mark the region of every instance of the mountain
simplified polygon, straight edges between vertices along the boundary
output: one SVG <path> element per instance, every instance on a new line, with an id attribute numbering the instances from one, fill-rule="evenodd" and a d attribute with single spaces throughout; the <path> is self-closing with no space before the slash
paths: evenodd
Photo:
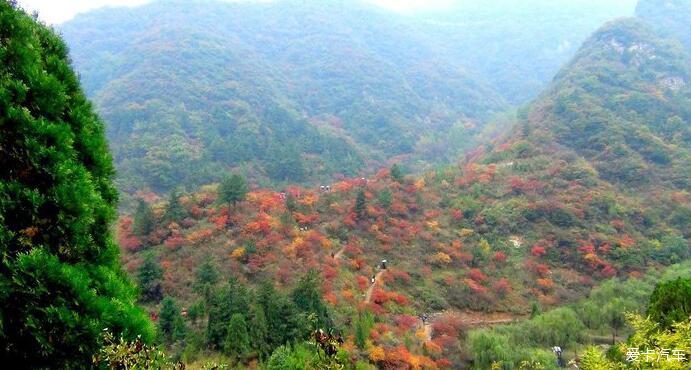
<path id="1" fill-rule="evenodd" d="M 411 157 L 411 163 L 443 164 L 475 145 L 488 119 L 510 107 L 505 101 L 524 101 L 535 94 L 590 31 L 605 20 L 634 8 L 627 2 L 594 2 L 587 7 L 555 6 L 545 1 L 530 2 L 522 12 L 505 0 L 492 2 L 491 6 L 458 8 L 448 14 L 398 15 L 358 1 L 283 1 L 269 2 L 203 2 L 159 1 L 135 8 L 109 8 L 81 15 L 59 27 L 70 45 L 72 58 L 88 93 L 92 97 L 105 121 L 119 176 L 119 187 L 129 193 L 146 186 L 161 192 L 176 186 L 192 187 L 218 179 L 230 169 L 240 169 L 262 184 L 325 181 L 335 174 L 354 175 L 367 168 L 375 168 L 391 158 Z"/>
<path id="2" fill-rule="evenodd" d="M 151 201 L 152 211 L 122 218 L 118 230 L 129 271 L 141 271 L 142 257 L 152 252 L 164 271 L 159 283 L 163 291 L 199 314 L 206 298 L 191 283 L 212 270 L 234 277 L 229 284 L 213 281 L 214 289 L 263 289 L 267 281 L 276 282 L 279 291 L 295 290 L 309 270 L 321 271 L 321 293 L 333 315 L 334 326 L 343 330 L 348 351 L 361 360 L 385 368 L 401 368 L 405 364 L 444 368 L 464 366 L 468 358 L 459 349 L 469 327 L 509 322 L 585 297 L 592 287 L 609 278 L 636 278 L 658 267 L 690 259 L 689 138 L 690 58 L 677 43 L 662 38 L 640 20 L 627 18 L 608 23 L 587 39 L 573 59 L 557 74 L 549 88 L 526 108 L 513 129 L 504 136 L 468 155 L 466 162 L 419 176 L 402 176 L 399 168 L 385 169 L 370 178 L 351 178 L 331 184 L 330 190 L 290 187 L 283 193 L 257 188 L 247 194 L 246 200 L 233 206 L 221 201 L 214 185 L 169 201 L 156 200 L 154 194 L 141 194 Z M 551 315 L 551 322 L 524 334 L 545 349 L 559 339 L 584 340 L 568 323 L 579 319 L 563 310 Z M 230 318 L 200 314 L 189 321 L 189 328 L 201 338 L 206 329 L 228 326 Z M 207 336 L 190 351 L 219 347 L 219 342 Z M 138 232 L 144 214 L 154 226 L 147 233 Z M 421 323 L 415 316 L 427 312 L 432 324 Z M 480 369 L 494 359 L 477 360 Z M 597 307 L 594 316 L 605 315 L 604 307 Z"/>

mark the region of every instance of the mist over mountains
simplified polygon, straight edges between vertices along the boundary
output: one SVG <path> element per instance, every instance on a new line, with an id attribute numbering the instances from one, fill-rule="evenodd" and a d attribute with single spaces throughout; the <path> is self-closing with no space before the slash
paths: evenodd
<path id="1" fill-rule="evenodd" d="M 137 8 L 107 9 L 83 14 L 59 27 L 71 48 L 71 55 L 87 92 L 93 97 L 105 122 L 119 174 L 120 189 L 130 191 L 143 186 L 165 191 L 175 186 L 193 186 L 219 179 L 218 175 L 235 168 L 260 181 L 311 182 L 338 174 L 353 175 L 400 157 L 423 167 L 451 161 L 477 144 L 486 123 L 502 112 L 535 96 L 584 38 L 606 19 L 633 13 L 633 2 L 559 2 L 533 1 L 517 6 L 505 1 L 469 3 L 443 14 L 400 15 L 363 3 L 348 1 L 286 1 L 265 3 L 183 2 L 154 2 Z"/>

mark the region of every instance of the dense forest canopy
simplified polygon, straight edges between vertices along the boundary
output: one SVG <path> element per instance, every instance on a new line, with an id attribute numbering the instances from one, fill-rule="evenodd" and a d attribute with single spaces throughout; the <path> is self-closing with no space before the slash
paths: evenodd
<path id="1" fill-rule="evenodd" d="M 122 189 L 131 192 L 146 185 L 157 191 L 218 181 L 229 168 L 240 169 L 254 180 L 318 183 L 336 174 L 354 175 L 398 156 L 414 155 L 410 162 L 421 166 L 447 162 L 474 146 L 486 122 L 514 103 L 524 102 L 536 94 L 589 33 L 605 20 L 633 13 L 632 1 L 581 1 L 577 6 L 565 1 L 533 1 L 516 6 L 514 1 L 464 2 L 464 7 L 441 14 L 398 15 L 359 1 L 282 1 L 268 2 L 154 2 L 137 8 L 107 9 L 81 15 L 59 27 L 70 46 L 75 65 L 106 122 Z"/>
<path id="2" fill-rule="evenodd" d="M 135 306 L 136 292 L 120 268 L 118 247 L 111 238 L 110 225 L 116 216 L 115 209 L 118 197 L 112 183 L 114 171 L 104 134 L 104 126 L 87 100 L 69 63 L 65 44 L 57 34 L 3 0 L 0 4 L 0 187 L 0 331 L 0 358 L 4 363 L 29 368 L 80 368 L 88 364 L 100 347 L 104 329 L 130 340 L 140 335 L 146 342 L 152 339 L 151 325 L 141 309 Z"/>

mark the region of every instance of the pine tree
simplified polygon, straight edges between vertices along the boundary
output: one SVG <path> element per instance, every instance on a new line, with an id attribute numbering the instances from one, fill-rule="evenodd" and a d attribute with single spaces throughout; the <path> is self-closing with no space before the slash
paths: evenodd
<path id="1" fill-rule="evenodd" d="M 366 199 L 365 195 L 364 190 L 360 190 L 357 194 L 356 201 L 354 209 L 356 217 L 359 220 L 363 220 L 365 217 L 365 213 Z"/>
<path id="2" fill-rule="evenodd" d="M 134 215 L 134 218 L 132 226 L 132 230 L 135 235 L 142 237 L 147 236 L 154 230 L 155 226 L 155 217 L 151 208 L 143 199 L 138 200 L 138 205 Z"/>
<path id="3" fill-rule="evenodd" d="M 177 223 L 181 221 L 187 216 L 187 212 L 183 205 L 180 202 L 180 196 L 178 190 L 174 190 L 170 193 L 168 202 L 163 217 L 165 221 L 170 222 L 175 222 Z"/>
<path id="4" fill-rule="evenodd" d="M 178 307 L 174 300 L 167 296 L 162 302 L 162 304 L 158 319 L 158 328 L 160 337 L 164 342 L 169 343 L 184 339 L 186 332 L 185 324 Z"/>
<path id="5" fill-rule="evenodd" d="M 237 203 L 244 200 L 249 189 L 245 179 L 238 175 L 235 174 L 231 176 L 224 179 L 221 184 L 219 190 L 219 197 L 221 201 L 228 203 L 229 207 L 231 204 L 234 208 Z"/>
<path id="6" fill-rule="evenodd" d="M 404 178 L 403 172 L 401 168 L 398 164 L 394 164 L 390 169 L 390 175 L 393 180 L 399 183 L 402 183 Z"/>
<path id="7" fill-rule="evenodd" d="M 308 315 L 313 314 L 316 319 L 316 329 L 327 329 L 331 328 L 333 324 L 327 308 L 322 298 L 321 290 L 321 284 L 317 270 L 310 270 L 306 275 L 302 277 L 292 292 L 291 297 L 296 306 L 304 313 Z"/>
<path id="8" fill-rule="evenodd" d="M 248 332 L 252 349 L 257 352 L 260 358 L 264 358 L 270 354 L 271 350 L 268 344 L 268 324 L 263 309 L 257 304 L 253 304 L 250 309 L 250 320 L 251 324 L 248 328 Z"/>
<path id="9" fill-rule="evenodd" d="M 151 302 L 149 301 L 157 302 L 161 300 L 163 295 L 161 284 L 161 280 L 163 276 L 163 272 L 158 262 L 152 252 L 145 255 L 144 260 L 137 273 L 137 279 L 139 284 L 141 300 L 145 302 Z"/>
<path id="10" fill-rule="evenodd" d="M 0 300 L 0 357 L 4 364 L 19 364 L 26 368 L 80 368 L 88 365 L 99 348 L 103 328 L 130 341 L 141 335 L 145 342 L 153 338 L 153 327 L 142 310 L 136 307 L 136 290 L 127 280 L 119 265 L 119 251 L 112 238 L 110 227 L 116 215 L 117 194 L 112 182 L 114 171 L 102 124 L 81 89 L 78 77 L 71 69 L 66 46 L 56 33 L 6 1 L 0 1 L 0 143 Z"/>
<path id="11" fill-rule="evenodd" d="M 250 344 L 250 339 L 247 328 L 247 324 L 244 315 L 240 314 L 234 314 L 231 318 L 228 328 L 224 345 L 224 349 L 227 354 L 232 356 L 239 357 L 249 352 Z"/>

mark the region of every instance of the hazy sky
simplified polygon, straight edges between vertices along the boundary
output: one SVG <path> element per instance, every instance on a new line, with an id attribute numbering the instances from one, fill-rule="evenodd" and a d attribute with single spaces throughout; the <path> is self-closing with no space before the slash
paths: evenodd
<path id="1" fill-rule="evenodd" d="M 40 19 L 50 24 L 61 23 L 70 19 L 79 13 L 106 6 L 131 6 L 143 4 L 151 0 L 18 0 L 19 4 L 29 12 L 38 11 Z M 442 9 L 452 4 L 458 0 L 365 0 L 396 11 L 406 12 L 427 9 Z"/>

